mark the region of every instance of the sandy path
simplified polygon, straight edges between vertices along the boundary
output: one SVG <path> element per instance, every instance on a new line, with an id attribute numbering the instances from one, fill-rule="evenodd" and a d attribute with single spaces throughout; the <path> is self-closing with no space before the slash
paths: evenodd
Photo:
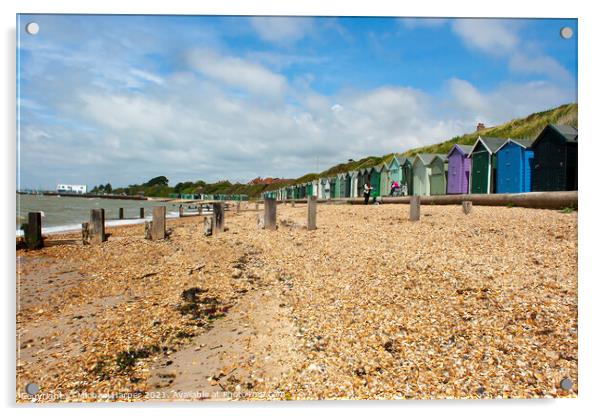
<path id="1" fill-rule="evenodd" d="M 260 386 L 271 385 L 291 370 L 290 363 L 293 358 L 298 358 L 296 346 L 295 328 L 290 318 L 290 309 L 284 302 L 282 285 L 273 284 L 269 287 L 252 292 L 243 297 L 225 318 L 218 320 L 211 329 L 192 340 L 190 345 L 163 359 L 151 369 L 151 376 L 148 383 L 155 399 L 166 400 L 209 399 L 213 400 L 242 398 L 279 399 L 284 395 L 276 391 L 262 389 Z"/>

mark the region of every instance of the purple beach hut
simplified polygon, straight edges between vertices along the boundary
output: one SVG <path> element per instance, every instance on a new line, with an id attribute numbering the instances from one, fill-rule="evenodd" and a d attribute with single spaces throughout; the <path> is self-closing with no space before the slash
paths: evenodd
<path id="1" fill-rule="evenodd" d="M 468 155 L 471 150 L 471 146 L 455 144 L 448 153 L 448 169 L 447 190 L 447 194 L 467 194 L 469 189 L 469 181 L 471 165 Z"/>

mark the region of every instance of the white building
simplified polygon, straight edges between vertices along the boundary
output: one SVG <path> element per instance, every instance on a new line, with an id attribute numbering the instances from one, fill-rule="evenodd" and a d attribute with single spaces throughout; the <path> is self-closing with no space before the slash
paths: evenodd
<path id="1" fill-rule="evenodd" d="M 58 193 L 70 193 L 85 194 L 87 191 L 87 186 L 85 185 L 80 185 L 62 184 L 58 184 L 56 189 Z"/>

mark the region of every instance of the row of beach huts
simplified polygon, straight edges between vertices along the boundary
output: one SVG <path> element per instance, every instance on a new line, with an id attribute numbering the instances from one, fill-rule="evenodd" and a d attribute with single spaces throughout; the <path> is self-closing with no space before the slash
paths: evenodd
<path id="1" fill-rule="evenodd" d="M 412 157 L 406 157 L 395 153 L 387 163 L 321 178 L 263 193 L 263 198 L 281 200 L 306 198 L 311 195 L 321 199 L 347 198 L 362 197 L 365 183 L 371 186 L 371 197 L 398 195 L 425 195 L 507 193 L 520 193 L 536 191 L 564 191 L 577 189 L 577 129 L 571 126 L 548 124 L 535 140 L 526 140 L 507 138 L 479 137 L 472 146 L 455 144 L 447 154 L 432 154 L 420 153 Z M 399 186 L 393 187 L 395 181 Z"/>

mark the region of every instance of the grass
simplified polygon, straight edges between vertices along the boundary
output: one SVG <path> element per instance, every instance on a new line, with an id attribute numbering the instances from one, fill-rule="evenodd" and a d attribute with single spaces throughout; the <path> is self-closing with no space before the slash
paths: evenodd
<path id="1" fill-rule="evenodd" d="M 573 207 L 565 207 L 558 211 L 561 213 L 565 213 L 565 214 L 574 212 L 575 210 L 575 208 Z"/>

